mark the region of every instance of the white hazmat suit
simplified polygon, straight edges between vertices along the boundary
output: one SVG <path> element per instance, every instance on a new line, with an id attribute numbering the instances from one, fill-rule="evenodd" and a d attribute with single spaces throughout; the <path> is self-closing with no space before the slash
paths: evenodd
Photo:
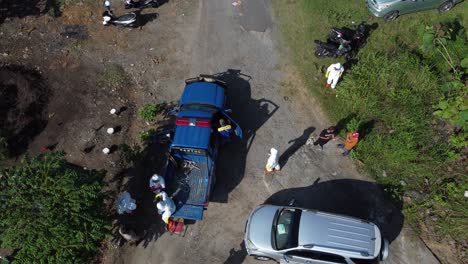
<path id="1" fill-rule="evenodd" d="M 149 188 L 150 186 L 151 191 L 157 194 L 163 189 L 165 188 L 165 181 L 163 177 L 156 174 L 154 174 L 150 179 Z"/>
<path id="2" fill-rule="evenodd" d="M 337 83 L 340 77 L 344 71 L 344 67 L 339 63 L 335 63 L 337 64 L 332 64 L 327 68 L 326 77 L 328 78 L 327 81 L 327 88 L 330 84 L 332 89 L 335 89 Z"/>
<path id="3" fill-rule="evenodd" d="M 280 166 L 278 162 L 278 150 L 274 149 L 276 148 L 271 148 L 269 153 L 269 157 L 267 161 L 266 168 L 267 173 L 269 173 L 273 171 L 274 170 L 280 170 Z"/>
<path id="4" fill-rule="evenodd" d="M 162 200 L 158 202 L 156 206 L 158 210 L 158 214 L 162 214 L 162 220 L 167 224 L 169 223 L 169 219 L 174 212 L 175 212 L 176 208 L 174 201 L 168 196 L 166 192 L 162 191 L 157 195 L 157 197 L 161 196 Z"/>

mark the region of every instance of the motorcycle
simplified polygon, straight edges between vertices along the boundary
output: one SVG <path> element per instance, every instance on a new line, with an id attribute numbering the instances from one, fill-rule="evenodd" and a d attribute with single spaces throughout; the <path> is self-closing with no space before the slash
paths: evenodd
<path id="1" fill-rule="evenodd" d="M 348 42 L 344 42 L 340 44 L 339 44 L 331 42 L 323 42 L 319 40 L 315 40 L 316 48 L 315 52 L 316 56 L 321 57 L 331 57 L 335 58 L 344 55 L 347 59 L 351 59 L 354 55 L 353 53 L 352 55 L 352 49 Z"/>
<path id="2" fill-rule="evenodd" d="M 358 49 L 362 47 L 365 41 L 366 31 L 366 24 L 363 22 L 357 26 L 355 30 L 354 30 L 347 28 L 332 28 L 328 38 L 330 42 L 339 43 L 340 43 L 344 40 L 350 42 L 350 43 L 353 47 L 354 48 Z"/>
<path id="3" fill-rule="evenodd" d="M 135 8 L 139 8 L 141 9 L 150 7 L 155 8 L 159 7 L 160 5 L 161 4 L 157 1 L 159 0 L 141 0 L 137 1 L 131 0 L 126 0 L 124 5 L 125 9 Z"/>
<path id="4" fill-rule="evenodd" d="M 135 27 L 138 25 L 137 20 L 137 14 L 132 12 L 119 17 L 116 17 L 113 13 L 113 12 L 110 8 L 111 5 L 110 1 L 105 1 L 104 4 L 106 11 L 103 12 L 103 25 L 107 25 L 106 26 L 110 24 L 127 27 Z"/>
<path id="5" fill-rule="evenodd" d="M 362 48 L 365 43 L 366 37 L 366 26 L 364 22 L 359 24 L 355 30 L 347 28 L 333 28 L 330 33 L 326 43 L 319 40 L 315 40 L 316 48 L 315 54 L 319 57 L 334 57 L 344 56 L 348 59 L 352 59 L 356 54 L 359 49 Z"/>

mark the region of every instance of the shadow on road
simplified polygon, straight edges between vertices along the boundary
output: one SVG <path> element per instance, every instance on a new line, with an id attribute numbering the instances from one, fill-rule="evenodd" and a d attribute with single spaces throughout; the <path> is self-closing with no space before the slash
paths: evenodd
<path id="1" fill-rule="evenodd" d="M 378 225 L 384 237 L 391 242 L 397 238 L 403 226 L 404 217 L 401 211 L 402 205 L 398 204 L 396 205 L 390 201 L 381 188 L 376 183 L 357 180 L 345 179 L 322 182 L 316 181 L 311 186 L 281 190 L 273 195 L 264 202 L 270 204 L 282 206 L 287 206 L 292 199 L 296 200 L 295 206 L 354 217 L 370 221 Z"/>
<path id="2" fill-rule="evenodd" d="M 231 116 L 241 127 L 243 131 L 243 137 L 241 140 L 236 137 L 228 144 L 222 147 L 219 155 L 216 174 L 217 180 L 211 200 L 215 202 L 227 202 L 229 193 L 240 183 L 245 173 L 246 157 L 255 138 L 257 130 L 265 124 L 274 114 L 279 108 L 279 106 L 267 99 L 260 99 L 258 100 L 251 98 L 250 76 L 242 74 L 240 70 L 229 69 L 226 72 L 215 74 L 215 77 L 227 83 L 227 104 L 232 110 Z"/>
<path id="3" fill-rule="evenodd" d="M 229 257 L 224 261 L 224 264 L 236 264 L 243 263 L 243 262 L 247 255 L 247 252 L 245 248 L 245 244 L 243 240 L 240 245 L 240 249 L 238 250 L 237 250 L 234 248 L 231 249 L 229 253 Z"/>
<path id="4" fill-rule="evenodd" d="M 141 27 L 145 26 L 148 23 L 158 18 L 159 16 L 159 14 L 157 13 L 141 14 L 141 11 L 134 11 L 134 13 L 137 13 L 138 17 L 138 26 Z"/>
<path id="5" fill-rule="evenodd" d="M 303 134 L 299 137 L 295 139 L 290 140 L 287 144 L 294 143 L 280 155 L 279 159 L 279 163 L 281 168 L 284 167 L 287 162 L 292 155 L 304 145 L 305 145 L 311 134 L 315 131 L 315 127 L 309 127 L 303 131 Z"/>

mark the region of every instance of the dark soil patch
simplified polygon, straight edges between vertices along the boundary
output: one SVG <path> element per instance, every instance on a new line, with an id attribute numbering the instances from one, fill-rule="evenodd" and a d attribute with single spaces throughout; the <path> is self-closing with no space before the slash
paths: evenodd
<path id="1" fill-rule="evenodd" d="M 44 129 L 47 124 L 47 109 L 50 93 L 46 82 L 42 77 L 40 73 L 35 70 L 16 65 L 5 65 L 0 67 L 0 97 L 2 101 L 0 105 L 0 127 L 3 134 L 7 139 L 9 155 L 13 156 L 17 156 L 25 152 L 30 142 Z"/>

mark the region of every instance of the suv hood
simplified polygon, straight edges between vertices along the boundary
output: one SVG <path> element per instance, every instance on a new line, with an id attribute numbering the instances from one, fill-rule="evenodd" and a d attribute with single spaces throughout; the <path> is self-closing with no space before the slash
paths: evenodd
<path id="1" fill-rule="evenodd" d="M 266 206 L 261 206 L 255 209 L 251 214 L 248 221 L 246 233 L 246 246 L 252 250 L 252 246 L 259 249 L 264 249 L 273 250 L 272 245 L 272 227 L 274 218 L 277 211 L 279 207 L 264 205 Z"/>

